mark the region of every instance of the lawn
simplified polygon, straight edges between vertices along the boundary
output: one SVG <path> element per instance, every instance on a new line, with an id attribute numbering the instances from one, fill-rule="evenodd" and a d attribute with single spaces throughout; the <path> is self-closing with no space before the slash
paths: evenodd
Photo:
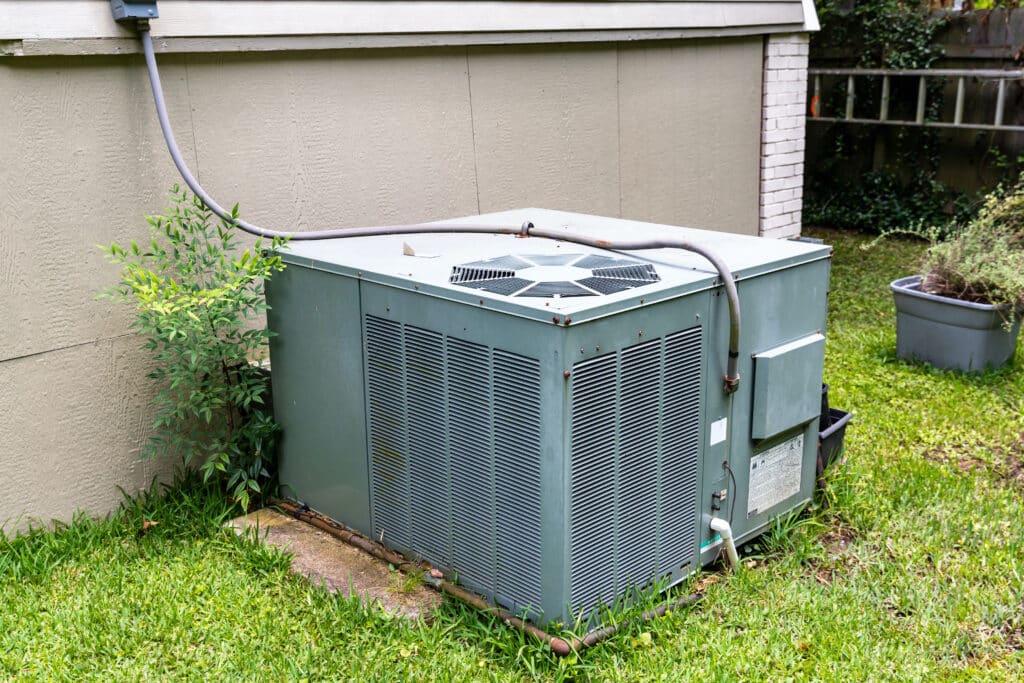
<path id="1" fill-rule="evenodd" d="M 527 637 L 457 603 L 447 602 L 431 623 L 409 623 L 314 588 L 287 572 L 287 558 L 220 529 L 230 513 L 217 494 L 190 481 L 164 495 L 144 494 L 106 522 L 82 518 L 55 533 L 39 532 L 0 544 L 0 677 L 33 680 L 495 680 L 726 681 L 749 680 L 953 680 L 1018 681 L 1024 678 L 1024 352 L 1019 348 L 1015 368 L 970 378 L 896 361 L 890 280 L 912 272 L 921 245 L 893 240 L 866 252 L 859 248 L 868 239 L 846 233 L 811 231 L 835 246 L 826 365 L 831 404 L 855 413 L 847 435 L 846 463 L 835 471 L 816 504 L 797 518 L 784 520 L 750 552 L 742 573 L 696 577 L 707 593 L 697 607 L 627 629 L 579 656 L 560 660 Z"/>

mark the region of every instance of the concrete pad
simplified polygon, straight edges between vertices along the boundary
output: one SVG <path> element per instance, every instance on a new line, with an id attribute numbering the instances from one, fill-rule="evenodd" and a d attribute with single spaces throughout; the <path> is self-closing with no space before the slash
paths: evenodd
<path id="1" fill-rule="evenodd" d="M 384 611 L 394 615 L 412 619 L 425 618 L 441 603 L 441 595 L 420 583 L 410 582 L 408 577 L 380 560 L 307 523 L 267 508 L 231 520 L 228 524 L 239 533 L 251 528 L 256 528 L 260 541 L 293 554 L 291 570 L 331 592 L 339 592 L 347 597 L 355 596 L 366 602 L 377 602 Z"/>

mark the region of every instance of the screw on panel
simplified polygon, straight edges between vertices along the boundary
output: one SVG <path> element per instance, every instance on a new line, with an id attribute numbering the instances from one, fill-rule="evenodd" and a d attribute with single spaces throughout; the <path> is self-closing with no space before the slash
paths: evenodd
<path id="1" fill-rule="evenodd" d="M 571 318 L 568 317 L 564 318 L 562 325 L 566 326 L 570 325 L 571 321 Z"/>
<path id="2" fill-rule="evenodd" d="M 560 321 L 558 317 L 558 316 L 553 316 L 552 320 L 554 324 L 558 325 Z"/>
<path id="3" fill-rule="evenodd" d="M 643 330 L 639 330 L 638 333 L 638 337 L 642 337 L 643 335 Z"/>
<path id="4" fill-rule="evenodd" d="M 571 374 L 570 371 L 566 370 L 565 372 L 564 370 L 563 376 L 565 379 L 569 379 Z"/>

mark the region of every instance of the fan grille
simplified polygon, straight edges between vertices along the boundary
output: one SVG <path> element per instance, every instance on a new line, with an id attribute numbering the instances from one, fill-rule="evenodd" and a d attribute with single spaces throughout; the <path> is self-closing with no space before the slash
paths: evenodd
<path id="1" fill-rule="evenodd" d="M 508 255 L 460 265 L 453 267 L 449 280 L 452 284 L 505 296 L 544 298 L 552 298 L 608 295 L 660 281 L 660 277 L 652 264 L 625 258 L 591 254 L 568 253 L 562 254 Z M 530 277 L 531 269 L 549 269 L 562 267 L 562 278 L 555 280 L 541 280 Z"/>

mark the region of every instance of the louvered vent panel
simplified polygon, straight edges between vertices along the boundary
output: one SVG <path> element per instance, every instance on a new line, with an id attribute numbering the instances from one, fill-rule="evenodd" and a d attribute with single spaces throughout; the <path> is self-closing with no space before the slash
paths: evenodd
<path id="1" fill-rule="evenodd" d="M 420 554 L 433 563 L 447 565 L 450 560 L 450 536 L 446 516 L 437 512 L 450 508 L 449 464 L 444 416 L 445 404 L 445 374 L 444 337 L 437 333 L 406 325 L 405 332 L 406 411 L 408 416 L 407 428 L 408 432 L 413 545 Z"/>
<path id="2" fill-rule="evenodd" d="M 571 520 L 570 583 L 570 601 L 574 611 L 588 612 L 600 601 L 610 602 L 615 595 L 616 459 L 618 356 L 611 354 L 578 364 L 573 367 L 572 401 L 573 415 L 570 516 Z"/>
<path id="3" fill-rule="evenodd" d="M 663 341 L 658 340 L 623 350 L 620 357 L 621 367 L 619 458 L 619 539 L 620 557 L 617 568 L 617 586 L 620 591 L 631 585 L 640 586 L 652 578 L 656 568 L 656 545 L 651 542 L 657 535 L 656 497 L 658 478 L 660 380 Z"/>
<path id="4" fill-rule="evenodd" d="M 497 592 L 503 596 L 514 596 L 518 602 L 517 609 L 527 606 L 541 607 L 541 478 L 539 453 L 541 448 L 540 366 L 538 361 L 496 350 L 493 355 L 494 411 L 494 459 L 496 492 L 497 540 Z"/>
<path id="5" fill-rule="evenodd" d="M 476 289 L 483 289 L 490 292 L 505 295 L 510 295 L 533 284 L 532 281 L 521 278 L 510 277 L 490 280 L 484 280 L 460 283 L 464 286 Z"/>
<path id="6" fill-rule="evenodd" d="M 596 277 L 604 277 L 618 279 L 633 280 L 642 283 L 656 282 L 660 279 L 652 264 L 636 264 L 630 265 L 600 268 L 593 269 L 593 275 Z"/>
<path id="7" fill-rule="evenodd" d="M 575 365 L 573 369 L 570 486 L 570 599 L 573 613 L 589 614 L 599 602 L 609 603 L 631 585 L 639 587 L 669 572 L 677 572 L 695 557 L 695 548 L 701 376 L 701 329 L 695 328 Z"/>
<path id="8" fill-rule="evenodd" d="M 640 286 L 646 283 L 634 280 L 609 278 L 605 277 L 591 277 L 579 280 L 578 283 L 601 294 L 611 294 Z"/>
<path id="9" fill-rule="evenodd" d="M 380 318 L 366 316 L 367 374 L 370 432 L 370 448 L 373 503 L 374 537 L 383 539 L 390 545 L 402 548 L 410 548 L 410 496 L 405 401 L 405 377 L 401 325 Z"/>
<path id="10" fill-rule="evenodd" d="M 698 488 L 698 474 L 700 410 L 700 391 L 702 384 L 701 339 L 702 328 L 694 328 L 666 337 L 662 436 L 660 503 L 659 518 L 662 522 L 659 537 L 659 575 L 678 570 L 693 558 L 697 530 L 696 515 Z"/>
<path id="11" fill-rule="evenodd" d="M 540 365 L 537 360 L 376 317 L 366 315 L 367 387 L 369 409 L 374 532 L 392 546 L 413 552 L 435 564 L 454 569 L 462 579 L 517 606 L 541 608 L 541 431 Z"/>
<path id="12" fill-rule="evenodd" d="M 460 284 L 470 282 L 496 280 L 507 278 L 511 278 L 515 276 L 515 270 L 506 270 L 494 268 L 485 268 L 461 266 L 455 266 L 451 274 L 449 281 L 456 284 Z"/>
<path id="13" fill-rule="evenodd" d="M 447 345 L 448 430 L 450 442 L 451 484 L 453 495 L 451 511 L 452 539 L 452 566 L 461 577 L 489 590 L 494 590 L 495 564 L 495 514 L 494 468 L 492 460 L 493 416 L 491 408 L 491 353 L 488 347 L 449 337 Z"/>

